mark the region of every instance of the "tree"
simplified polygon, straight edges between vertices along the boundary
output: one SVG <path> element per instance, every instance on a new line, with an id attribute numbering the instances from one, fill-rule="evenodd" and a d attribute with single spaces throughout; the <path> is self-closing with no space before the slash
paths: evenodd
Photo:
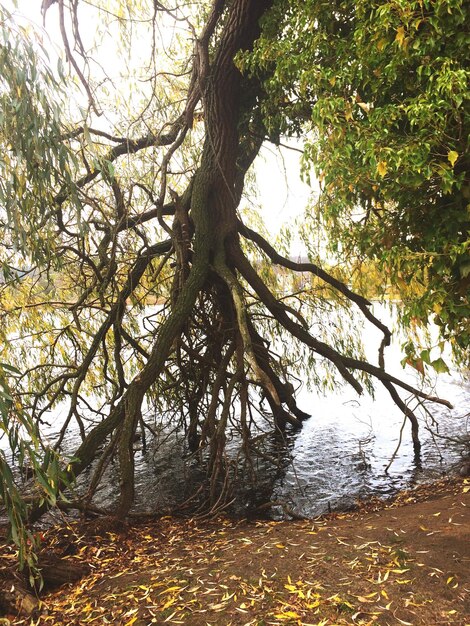
<path id="1" fill-rule="evenodd" d="M 391 333 L 370 311 L 370 302 L 313 262 L 296 263 L 278 253 L 239 210 L 247 174 L 263 142 L 273 134 L 262 115 L 268 99 L 264 79 L 239 70 L 239 58 L 252 50 L 272 6 L 271 0 L 216 0 L 170 9 L 157 2 L 99 4 L 94 20 L 102 25 L 106 56 L 114 60 L 110 67 L 89 52 L 77 1 L 67 10 L 63 1 L 45 3 L 48 19 L 56 10 L 68 60 L 78 78 L 78 85 L 40 60 L 44 54 L 33 44 L 11 44 L 12 28 L 20 42 L 27 36 L 4 11 L 2 54 L 9 71 L 2 74 L 3 116 L 0 137 L 5 155 L 0 201 L 3 215 L 1 251 L 6 279 L 2 294 L 2 331 L 10 342 L 2 357 L 20 368 L 23 375 L 14 387 L 16 402 L 39 424 L 57 405 L 68 407 L 54 450 L 60 450 L 68 429 L 75 423 L 83 440 L 54 484 L 58 492 L 93 463 L 87 494 L 71 505 L 87 508 L 113 454 L 119 460 L 120 494 L 115 515 L 127 516 L 135 497 L 133 441 L 137 430 L 152 437 L 156 412 L 175 428 L 185 429 L 189 451 L 200 454 L 207 468 L 209 507 L 226 502 L 229 466 L 225 462 L 227 430 L 238 429 L 247 455 L 255 452 L 252 424 L 260 415 L 279 431 L 308 417 L 295 403 L 295 373 L 301 371 L 317 380 L 334 371 L 360 394 L 375 380 L 381 383 L 411 422 L 415 451 L 419 452 L 418 419 L 398 391 L 410 393 L 424 401 L 441 401 L 388 374 L 384 366 L 384 351 Z M 358 347 L 328 331 L 327 323 L 315 331 L 311 321 L 325 297 L 345 307 L 351 304 L 384 334 L 377 365 L 365 361 Z M 287 276 L 310 272 L 323 287 L 285 296 Z M 122 48 L 129 65 L 138 58 L 140 70 L 115 77 L 114 55 Z M 35 501 L 30 517 L 37 518 L 51 502 Z M 281 291 L 273 264 L 287 272 Z M 88 106 L 79 99 L 79 87 L 86 92 Z"/>
<path id="2" fill-rule="evenodd" d="M 382 269 L 385 283 L 391 281 L 405 302 L 404 323 L 420 323 L 426 327 L 432 315 L 443 339 L 450 340 L 458 361 L 470 363 L 469 306 L 470 265 L 469 258 L 469 202 L 470 198 L 468 64 L 468 4 L 462 0 L 413 1 L 409 2 L 364 0 L 358 2 L 313 0 L 276 3 L 253 55 L 244 62 L 266 80 L 265 116 L 273 132 L 311 133 L 305 149 L 305 168 L 313 164 L 323 187 L 314 215 L 328 233 L 332 251 L 347 260 L 370 258 Z M 407 350 L 411 360 L 430 363 L 429 349 L 419 353 L 411 343 Z M 445 367 L 440 358 L 433 363 L 438 370 Z"/>

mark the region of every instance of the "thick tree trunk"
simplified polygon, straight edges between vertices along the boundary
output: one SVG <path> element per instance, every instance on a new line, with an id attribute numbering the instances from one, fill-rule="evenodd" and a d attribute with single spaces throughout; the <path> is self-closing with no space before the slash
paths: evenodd
<path id="1" fill-rule="evenodd" d="M 39 600 L 36 594 L 29 586 L 25 576 L 21 575 L 16 571 L 6 569 L 0 575 L 0 614 L 12 614 L 27 617 L 34 613 L 39 608 Z M 73 560 L 64 559 L 52 554 L 40 554 L 37 565 L 40 571 L 45 589 L 52 589 L 65 584 L 76 582 L 89 573 L 90 569 L 86 563 L 79 563 Z"/>
<path id="2" fill-rule="evenodd" d="M 121 401 L 112 414 L 90 433 L 75 455 L 79 460 L 74 469 L 76 475 L 92 462 L 98 447 L 116 427 L 120 428 L 119 452 L 121 493 L 117 514 L 124 518 L 132 505 L 134 497 L 134 461 L 132 441 L 141 413 L 141 405 L 146 392 L 159 376 L 182 328 L 190 316 L 197 298 L 207 279 L 213 259 L 217 256 L 222 259 L 226 258 L 225 244 L 232 239 L 238 238 L 236 210 L 243 186 L 239 184 L 239 178 L 244 176 L 245 171 L 240 172 L 240 138 L 238 134 L 242 77 L 234 62 L 235 55 L 241 50 L 249 49 L 259 34 L 259 20 L 272 4 L 272 0 L 236 0 L 230 4 L 222 35 L 213 62 L 209 62 L 208 41 L 202 54 L 210 64 L 200 77 L 206 128 L 206 138 L 199 168 L 191 185 L 190 212 L 194 228 L 193 245 L 193 262 L 183 288 L 178 293 L 170 315 L 161 328 L 146 364 L 130 384 Z M 248 159 L 242 159 L 247 169 L 254 154 Z"/>

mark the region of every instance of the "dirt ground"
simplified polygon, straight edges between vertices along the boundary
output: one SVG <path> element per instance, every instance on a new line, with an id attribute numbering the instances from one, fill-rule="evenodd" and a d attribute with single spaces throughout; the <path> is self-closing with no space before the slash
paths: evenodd
<path id="1" fill-rule="evenodd" d="M 97 625 L 138 626 L 184 624 L 192 626 L 258 626 L 277 625 L 318 626 L 379 624 L 383 625 L 470 626 L 470 479 L 441 482 L 401 494 L 392 502 L 371 501 L 352 513 L 330 515 L 316 520 L 288 522 L 160 519 L 152 523 L 125 527 L 94 522 L 69 525 L 49 531 L 45 540 L 58 550 L 72 539 L 76 553 L 66 558 L 91 564 L 91 573 L 78 582 L 42 596 L 40 614 L 34 618 L 22 619 L 7 615 L 0 623 L 32 626 L 93 624 Z"/>

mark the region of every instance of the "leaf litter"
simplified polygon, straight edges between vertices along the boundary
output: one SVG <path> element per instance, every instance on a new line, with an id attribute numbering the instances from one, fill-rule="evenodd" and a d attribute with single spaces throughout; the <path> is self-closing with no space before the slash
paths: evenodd
<path id="1" fill-rule="evenodd" d="M 191 519 L 162 518 L 149 523 L 109 529 L 85 520 L 50 529 L 45 535 L 45 541 L 51 549 L 62 543 L 65 530 L 72 537 L 76 551 L 66 558 L 91 565 L 91 573 L 77 583 L 59 588 L 42 596 L 39 615 L 25 619 L 7 615 L 0 623 L 32 626 L 89 625 L 141 626 L 183 624 L 194 626 L 316 626 L 394 624 L 437 626 L 470 626 L 469 534 L 470 522 L 470 497 L 468 480 L 446 480 L 402 493 L 392 502 L 368 501 L 352 513 L 334 513 L 314 520 L 286 522 L 233 520 L 222 518 L 202 522 Z"/>

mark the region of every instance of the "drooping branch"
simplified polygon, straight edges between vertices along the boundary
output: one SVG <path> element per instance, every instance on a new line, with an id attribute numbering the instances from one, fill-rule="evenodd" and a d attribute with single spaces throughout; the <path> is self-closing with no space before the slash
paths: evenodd
<path id="1" fill-rule="evenodd" d="M 379 364 L 382 369 L 384 366 L 384 350 L 386 346 L 390 345 L 391 337 L 391 332 L 386 325 L 385 325 L 373 315 L 369 309 L 371 305 L 370 301 L 349 289 L 344 283 L 334 277 L 314 263 L 306 262 L 296 262 L 281 255 L 258 233 L 246 226 L 239 219 L 239 231 L 241 235 L 257 244 L 263 252 L 265 252 L 272 262 L 288 269 L 298 272 L 308 272 L 324 281 L 357 305 L 365 317 L 382 332 L 384 336 L 379 349 Z"/>
<path id="2" fill-rule="evenodd" d="M 394 402 L 406 417 L 410 420 L 411 424 L 412 438 L 415 456 L 417 458 L 419 458 L 421 448 L 421 444 L 419 438 L 419 423 L 417 418 L 413 411 L 412 411 L 400 397 L 397 391 L 391 382 L 387 381 L 382 381 L 383 385 L 388 391 Z"/>
<path id="3" fill-rule="evenodd" d="M 316 339 L 300 325 L 291 319 L 287 314 L 281 302 L 280 304 L 256 273 L 240 249 L 233 254 L 234 261 L 241 274 L 250 285 L 263 303 L 270 311 L 275 319 L 293 335 L 316 352 L 331 361 L 347 381 L 361 394 L 363 388 L 352 376 L 348 370 L 364 371 L 379 380 L 390 383 L 426 400 L 452 408 L 451 402 L 429 395 L 386 372 L 381 368 L 362 360 L 344 356 L 323 342 Z"/>
<path id="4" fill-rule="evenodd" d="M 64 9 L 64 0 L 57 0 L 59 7 L 59 20 L 60 30 L 66 54 L 66 58 L 72 65 L 86 91 L 90 105 L 98 116 L 101 114 L 96 105 L 95 99 L 92 93 L 90 86 L 88 82 L 76 61 L 70 47 L 65 26 Z M 44 15 L 46 14 L 47 8 L 43 11 Z"/>
<path id="5" fill-rule="evenodd" d="M 75 378 L 69 413 L 61 430 L 61 434 L 55 446 L 59 447 L 68 425 L 73 415 L 78 394 L 82 383 L 85 378 L 103 338 L 115 322 L 123 315 L 126 301 L 139 284 L 141 278 L 152 259 L 162 255 L 170 250 L 172 242 L 168 240 L 154 245 L 142 253 L 135 262 L 121 291 L 115 303 L 101 325 L 79 367 L 52 382 L 55 384 L 62 379 L 64 383 L 68 380 Z M 63 388 L 62 385 L 42 409 L 42 413 L 53 405 Z M 37 402 L 44 393 L 51 387 L 51 382 L 42 393 L 37 395 Z"/>
<path id="6" fill-rule="evenodd" d="M 128 139 L 111 148 L 102 156 L 102 161 L 112 163 L 122 156 L 134 154 L 140 151 L 153 147 L 162 147 L 171 145 L 177 138 L 184 125 L 182 115 L 170 126 L 169 131 L 155 134 L 151 133 L 134 140 Z M 102 168 L 95 168 L 75 182 L 75 187 L 80 189 L 91 182 L 99 176 L 102 172 Z M 70 190 L 64 189 L 57 194 L 55 200 L 55 204 L 58 208 L 67 200 L 70 194 Z"/>
<path id="7" fill-rule="evenodd" d="M 262 302 L 268 309 L 276 320 L 288 331 L 319 354 L 325 357 L 333 363 L 343 377 L 360 395 L 363 391 L 362 386 L 352 375 L 346 367 L 343 361 L 342 355 L 325 343 L 315 338 L 301 325 L 290 318 L 284 304 L 278 301 L 258 275 L 239 247 L 238 250 L 233 251 L 233 261 L 243 277 L 253 289 Z"/>
<path id="8" fill-rule="evenodd" d="M 252 369 L 256 380 L 262 387 L 272 409 L 276 423 L 280 423 L 281 420 L 288 421 L 297 426 L 301 423 L 294 417 L 285 412 L 281 404 L 281 400 L 275 385 L 272 379 L 260 365 L 255 353 L 248 324 L 248 317 L 243 296 L 241 285 L 226 265 L 223 259 L 218 258 L 215 263 L 215 269 L 226 283 L 231 293 L 237 317 L 238 327 L 243 343 L 243 347 L 244 353 L 249 365 Z"/>
<path id="9" fill-rule="evenodd" d="M 426 393 L 421 390 L 390 374 L 378 367 L 364 361 L 350 357 L 343 357 L 346 367 L 356 370 L 362 371 L 371 375 L 382 382 L 388 382 L 418 397 L 433 403 L 440 404 L 450 409 L 454 408 L 453 407 L 452 403 L 444 399 Z"/>

